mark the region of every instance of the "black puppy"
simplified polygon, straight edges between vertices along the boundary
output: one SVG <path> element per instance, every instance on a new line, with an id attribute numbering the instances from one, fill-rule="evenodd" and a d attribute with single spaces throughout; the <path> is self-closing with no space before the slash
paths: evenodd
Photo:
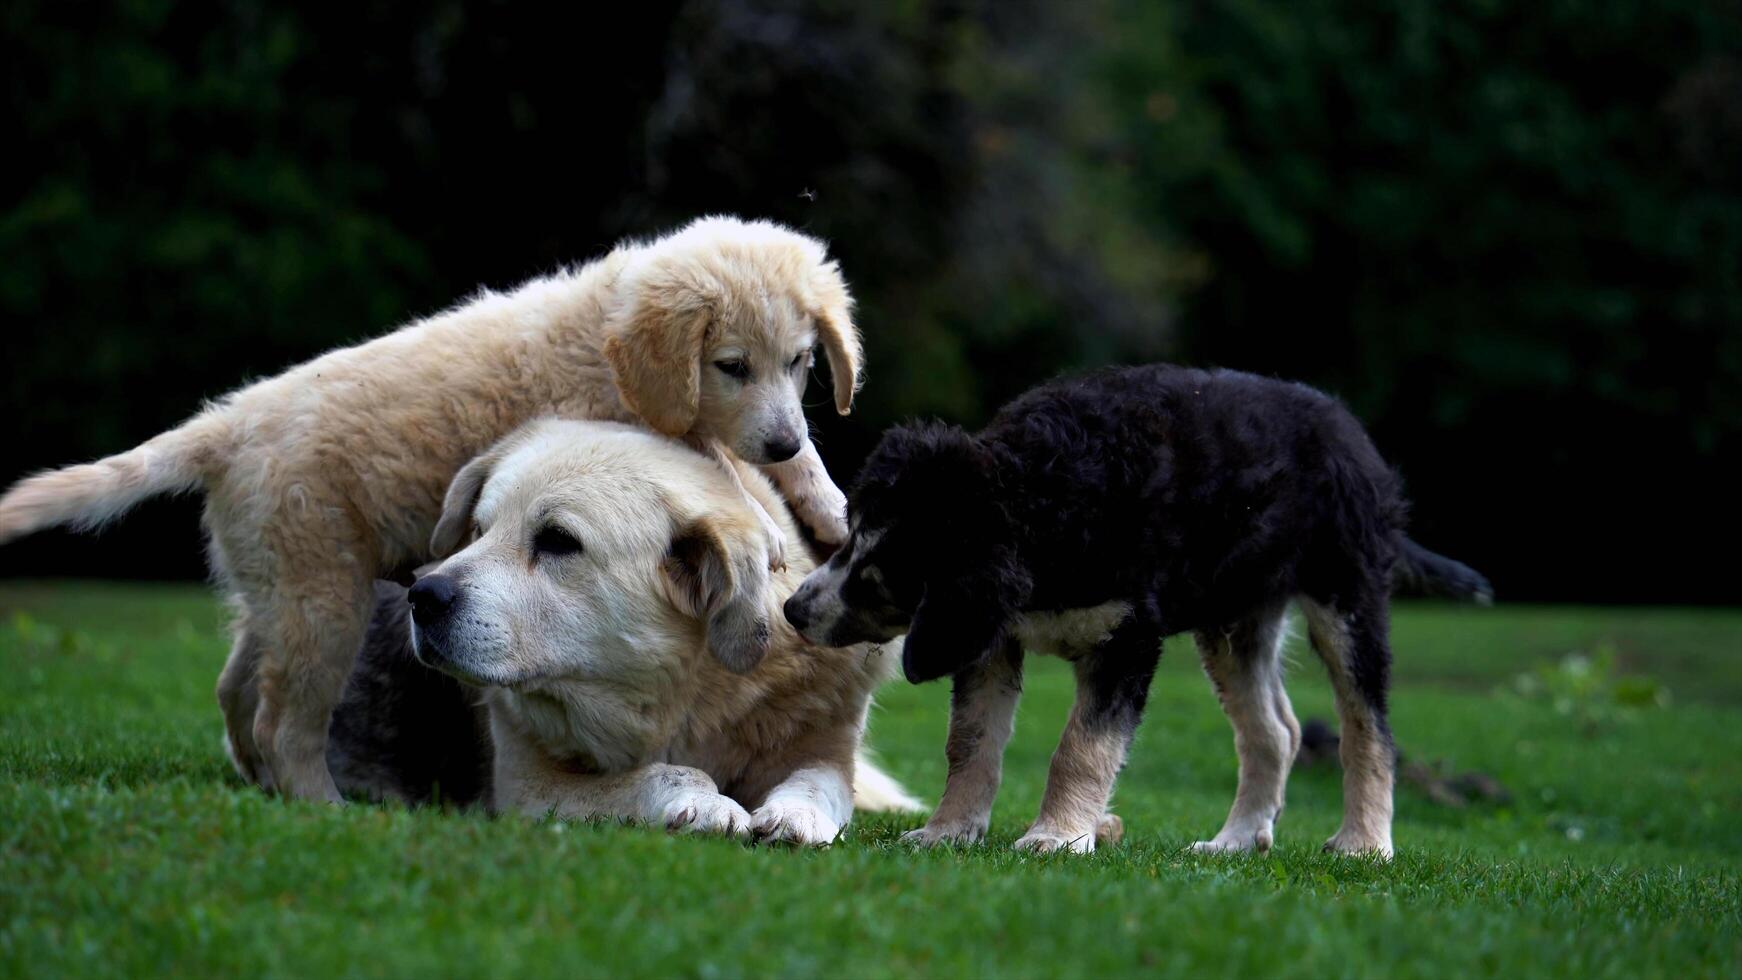
<path id="1" fill-rule="evenodd" d="M 1397 481 L 1355 418 L 1334 399 L 1305 386 L 1245 374 L 1158 365 L 1102 372 L 1040 386 L 1013 401 L 977 436 L 947 425 L 912 425 L 889 431 L 868 460 L 851 495 L 851 539 L 785 604 L 787 618 L 811 641 L 834 646 L 907 634 L 903 663 L 911 682 L 955 675 L 946 793 L 926 827 L 908 835 L 916 843 L 976 841 L 985 831 L 1013 718 L 1024 648 L 1057 653 L 1075 661 L 1078 697 L 1052 764 L 1041 812 L 1018 848 L 1092 850 L 1166 636 L 1194 630 L 1204 666 L 1233 725 L 1240 766 L 1236 798 L 1224 828 L 1199 850 L 1268 849 L 1301 732 L 1282 685 L 1280 654 L 1286 603 L 1299 599 L 1313 645 L 1331 673 L 1341 720 L 1346 814 L 1328 850 L 1390 855 L 1394 756 L 1387 720 L 1389 590 L 1394 582 L 1436 594 L 1486 600 L 1489 584 L 1473 570 L 1417 546 L 1403 534 L 1406 510 Z"/>

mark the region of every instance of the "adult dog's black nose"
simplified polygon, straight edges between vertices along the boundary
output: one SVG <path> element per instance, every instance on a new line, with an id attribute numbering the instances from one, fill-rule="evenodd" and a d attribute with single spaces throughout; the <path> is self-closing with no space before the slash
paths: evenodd
<path id="1" fill-rule="evenodd" d="M 810 617 L 796 592 L 783 604 L 783 612 L 786 619 L 794 628 L 803 631 L 810 623 Z"/>
<path id="2" fill-rule="evenodd" d="M 412 608 L 413 618 L 420 623 L 429 623 L 441 618 L 450 610 L 458 596 L 458 583 L 450 576 L 437 574 L 422 577 L 408 590 L 408 600 Z"/>
<path id="3" fill-rule="evenodd" d="M 801 443 L 796 439 L 773 439 L 765 442 L 764 449 L 768 462 L 773 463 L 784 462 L 796 456 L 801 447 Z"/>

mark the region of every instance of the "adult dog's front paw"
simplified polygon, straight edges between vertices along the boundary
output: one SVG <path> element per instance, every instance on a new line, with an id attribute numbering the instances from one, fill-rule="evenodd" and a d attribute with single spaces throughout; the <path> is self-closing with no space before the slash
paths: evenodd
<path id="1" fill-rule="evenodd" d="M 840 833 L 841 827 L 815 806 L 797 801 L 774 800 L 764 804 L 752 816 L 752 830 L 757 840 L 788 843 L 805 846 L 822 846 L 830 844 Z"/>
<path id="2" fill-rule="evenodd" d="M 1076 833 L 1037 829 L 1031 830 L 1015 842 L 1014 846 L 1017 850 L 1038 853 L 1051 853 L 1061 851 L 1083 854 L 1094 852 L 1097 834 L 1093 830 Z"/>
<path id="3" fill-rule="evenodd" d="M 983 821 L 934 821 L 921 828 L 904 833 L 900 838 L 902 842 L 914 847 L 929 848 L 945 844 L 959 846 L 972 845 L 983 839 L 988 825 Z"/>
<path id="4" fill-rule="evenodd" d="M 745 838 L 749 833 L 752 825 L 750 814 L 738 803 L 718 793 L 692 790 L 681 794 L 665 807 L 663 821 L 667 830 Z"/>

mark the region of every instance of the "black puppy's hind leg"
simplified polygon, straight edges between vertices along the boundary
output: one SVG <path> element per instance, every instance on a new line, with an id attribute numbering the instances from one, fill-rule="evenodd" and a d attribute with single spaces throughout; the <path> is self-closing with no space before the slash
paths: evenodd
<path id="1" fill-rule="evenodd" d="M 1365 594 L 1346 599 L 1337 606 L 1305 599 L 1300 603 L 1307 617 L 1312 644 L 1331 675 L 1341 727 L 1340 756 L 1344 774 L 1344 816 L 1340 829 L 1325 843 L 1325 850 L 1349 854 L 1370 854 L 1388 858 L 1393 854 L 1392 831 L 1395 752 L 1387 716 L 1387 698 L 1390 663 L 1387 598 L 1382 594 Z"/>
<path id="2" fill-rule="evenodd" d="M 1211 840 L 1194 843 L 1192 850 L 1202 852 L 1269 850 L 1274 840 L 1274 825 L 1282 809 L 1287 778 L 1299 745 L 1299 728 L 1283 686 L 1281 649 L 1284 637 L 1284 603 L 1269 604 L 1225 630 L 1201 631 L 1195 634 L 1203 666 L 1233 727 L 1239 770 L 1235 800 L 1222 829 Z"/>
<path id="3" fill-rule="evenodd" d="M 1037 820 L 1015 844 L 1017 849 L 1044 852 L 1066 849 L 1080 854 L 1094 851 L 1098 837 L 1111 844 L 1122 834 L 1122 825 L 1106 811 L 1113 788 L 1146 703 L 1149 688 L 1161 651 L 1161 637 L 1154 629 L 1127 621 L 1105 641 L 1076 661 L 1077 697 L 1051 764 L 1045 794 Z"/>
<path id="4" fill-rule="evenodd" d="M 902 839 L 911 845 L 929 847 L 942 843 L 969 844 L 981 840 L 988 829 L 992 807 L 1000 786 L 1003 754 L 1013 730 L 1015 708 L 1021 692 L 1023 651 L 1015 639 L 1008 639 L 982 662 L 955 675 L 946 752 L 948 767 L 946 787 L 939 805 L 924 827 L 904 834 Z"/>

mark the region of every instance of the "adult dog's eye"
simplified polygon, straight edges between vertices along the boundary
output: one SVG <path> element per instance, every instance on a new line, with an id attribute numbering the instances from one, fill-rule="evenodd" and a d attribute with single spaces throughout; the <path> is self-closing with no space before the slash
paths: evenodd
<path id="1" fill-rule="evenodd" d="M 537 556 L 562 557 L 577 555 L 583 550 L 581 542 L 569 532 L 552 524 L 540 530 L 533 539 L 533 550 Z"/>
<path id="2" fill-rule="evenodd" d="M 730 377 L 740 380 L 748 379 L 750 373 L 749 368 L 745 360 L 723 360 L 714 362 L 714 366 L 723 373 Z"/>
<path id="3" fill-rule="evenodd" d="M 876 585 L 882 585 L 884 580 L 880 569 L 874 565 L 868 564 L 861 567 L 859 573 L 859 577 L 864 581 Z"/>

